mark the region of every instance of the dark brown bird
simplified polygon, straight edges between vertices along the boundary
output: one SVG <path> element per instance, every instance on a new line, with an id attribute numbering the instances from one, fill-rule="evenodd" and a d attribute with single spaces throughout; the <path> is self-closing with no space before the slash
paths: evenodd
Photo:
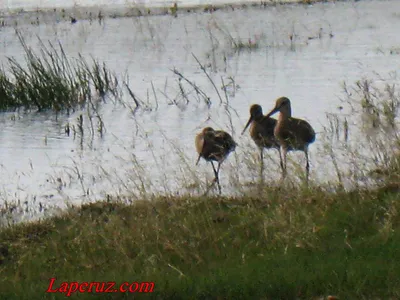
<path id="1" fill-rule="evenodd" d="M 196 149 L 199 155 L 197 160 L 196 165 L 198 164 L 201 157 L 210 162 L 213 168 L 214 173 L 215 177 L 214 182 L 217 182 L 220 194 L 221 190 L 219 182 L 219 173 L 220 167 L 223 161 L 228 157 L 229 153 L 235 150 L 237 144 L 233 139 L 227 132 L 220 130 L 215 130 L 210 127 L 205 127 L 200 133 L 196 135 L 195 142 Z M 215 168 L 213 161 L 219 162 L 217 168 Z"/>
<path id="2" fill-rule="evenodd" d="M 299 150 L 304 152 L 306 157 L 306 176 L 307 182 L 309 175 L 309 167 L 308 146 L 315 141 L 315 132 L 311 125 L 305 120 L 294 118 L 291 115 L 291 105 L 290 100 L 286 97 L 281 97 L 276 100 L 276 106 L 265 116 L 269 117 L 279 111 L 280 112 L 277 123 L 274 129 L 274 135 L 281 148 L 280 154 L 281 164 L 283 167 L 283 177 L 286 177 L 286 160 L 287 152 Z"/>
<path id="3" fill-rule="evenodd" d="M 250 107 L 250 117 L 242 132 L 242 136 L 251 123 L 250 131 L 250 135 L 253 140 L 260 149 L 261 167 L 261 173 L 263 170 L 263 152 L 264 148 L 271 149 L 271 148 L 280 150 L 280 147 L 274 135 L 274 130 L 277 120 L 263 115 L 262 106 L 255 104 Z"/>

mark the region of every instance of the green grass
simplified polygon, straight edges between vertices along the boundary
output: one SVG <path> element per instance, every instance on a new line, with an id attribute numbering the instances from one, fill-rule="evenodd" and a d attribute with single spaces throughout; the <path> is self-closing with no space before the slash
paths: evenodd
<path id="1" fill-rule="evenodd" d="M 0 69 L 0 110 L 13 110 L 21 108 L 28 110 L 35 110 L 39 111 L 48 110 L 58 111 L 75 109 L 78 105 L 82 105 L 89 101 L 94 97 L 103 96 L 110 93 L 116 96 L 118 92 L 118 82 L 115 75 L 110 72 L 106 65 L 99 62 L 94 59 L 89 63 L 81 56 L 75 60 L 67 57 L 61 44 L 58 49 L 50 43 L 47 47 L 41 41 L 41 46 L 38 53 L 34 52 L 25 42 L 21 34 L 16 32 L 25 53 L 25 62 L 22 63 L 14 58 L 8 58 L 8 67 Z"/>
<path id="2" fill-rule="evenodd" d="M 63 281 L 114 281 L 118 283 L 138 281 L 155 281 L 154 294 L 134 294 L 140 298 L 176 299 L 313 299 L 333 294 L 343 299 L 360 299 L 400 297 L 400 215 L 400 196 L 397 185 L 374 191 L 342 192 L 333 194 L 314 188 L 310 189 L 282 190 L 267 188 L 261 197 L 253 198 L 198 197 L 160 198 L 149 201 L 139 201 L 132 205 L 114 202 L 100 202 L 71 209 L 63 215 L 39 222 L 16 225 L 0 231 L 0 294 L 2 299 L 64 298 L 64 294 L 45 294 L 50 278 L 57 277 L 56 287 Z M 131 299 L 132 295 L 120 293 L 101 294 L 106 299 Z M 78 298 L 93 298 L 93 294 L 83 293 Z"/>

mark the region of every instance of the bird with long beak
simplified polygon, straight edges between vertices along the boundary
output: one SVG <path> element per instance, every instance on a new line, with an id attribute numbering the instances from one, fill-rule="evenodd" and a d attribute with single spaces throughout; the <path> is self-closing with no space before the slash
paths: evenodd
<path id="1" fill-rule="evenodd" d="M 280 156 L 283 175 L 283 179 L 286 175 L 286 159 L 288 151 L 304 151 L 306 158 L 306 178 L 308 183 L 309 173 L 309 168 L 308 146 L 315 141 L 315 132 L 311 125 L 305 120 L 294 118 L 291 115 L 291 105 L 290 100 L 286 97 L 281 97 L 276 100 L 275 107 L 264 117 L 269 117 L 278 112 L 280 112 L 276 126 L 274 128 L 274 136 L 280 146 Z"/>
<path id="2" fill-rule="evenodd" d="M 275 138 L 274 133 L 274 129 L 277 123 L 277 120 L 268 116 L 263 115 L 262 107 L 257 104 L 253 104 L 250 108 L 250 117 L 242 132 L 242 136 L 247 129 L 250 125 L 250 135 L 255 143 L 259 148 L 260 152 L 261 170 L 261 175 L 263 171 L 263 152 L 264 148 L 269 149 L 278 149 L 280 152 L 280 146 Z"/>

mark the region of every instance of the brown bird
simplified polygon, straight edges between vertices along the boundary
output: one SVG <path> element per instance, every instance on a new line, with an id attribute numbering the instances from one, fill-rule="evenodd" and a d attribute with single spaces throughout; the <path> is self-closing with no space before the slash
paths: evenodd
<path id="1" fill-rule="evenodd" d="M 214 182 L 217 182 L 220 194 L 221 192 L 221 188 L 219 182 L 219 173 L 220 167 L 222 163 L 228 156 L 230 152 L 234 151 L 237 145 L 231 136 L 231 135 L 224 131 L 220 130 L 215 130 L 210 127 L 205 127 L 200 133 L 196 135 L 195 142 L 196 149 L 199 155 L 197 160 L 196 165 L 198 164 L 201 157 L 210 162 L 213 168 L 214 173 L 215 177 Z M 219 162 L 217 168 L 215 168 L 213 161 Z"/>
<path id="2" fill-rule="evenodd" d="M 306 176 L 307 182 L 309 175 L 309 167 L 308 146 L 315 141 L 315 132 L 311 125 L 307 121 L 291 117 L 291 105 L 290 100 L 286 97 L 281 97 L 276 100 L 275 108 L 265 116 L 269 117 L 279 111 L 280 112 L 277 123 L 274 129 L 274 135 L 280 146 L 281 147 L 280 156 L 283 174 L 284 178 L 286 175 L 286 160 L 287 152 L 299 150 L 304 152 L 306 157 Z"/>
<path id="3" fill-rule="evenodd" d="M 271 148 L 280 150 L 280 147 L 274 135 L 274 130 L 277 120 L 263 115 L 262 106 L 255 104 L 250 107 L 250 117 L 242 133 L 242 136 L 251 123 L 250 131 L 250 135 L 253 140 L 260 149 L 261 167 L 261 173 L 263 170 L 263 148 L 271 149 Z"/>

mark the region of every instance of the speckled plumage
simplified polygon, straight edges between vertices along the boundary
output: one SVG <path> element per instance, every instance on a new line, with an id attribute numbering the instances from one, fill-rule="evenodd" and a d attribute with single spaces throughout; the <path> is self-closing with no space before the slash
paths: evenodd
<path id="1" fill-rule="evenodd" d="M 214 172 L 215 176 L 215 180 L 218 184 L 220 192 L 219 177 L 219 172 L 220 166 L 230 153 L 235 150 L 237 144 L 233 139 L 231 135 L 224 131 L 220 130 L 215 130 L 210 127 L 205 127 L 201 132 L 196 135 L 195 140 L 195 145 L 197 152 L 199 155 L 196 164 L 198 164 L 201 157 L 207 161 L 211 162 Z M 218 162 L 217 170 L 212 161 Z"/>

